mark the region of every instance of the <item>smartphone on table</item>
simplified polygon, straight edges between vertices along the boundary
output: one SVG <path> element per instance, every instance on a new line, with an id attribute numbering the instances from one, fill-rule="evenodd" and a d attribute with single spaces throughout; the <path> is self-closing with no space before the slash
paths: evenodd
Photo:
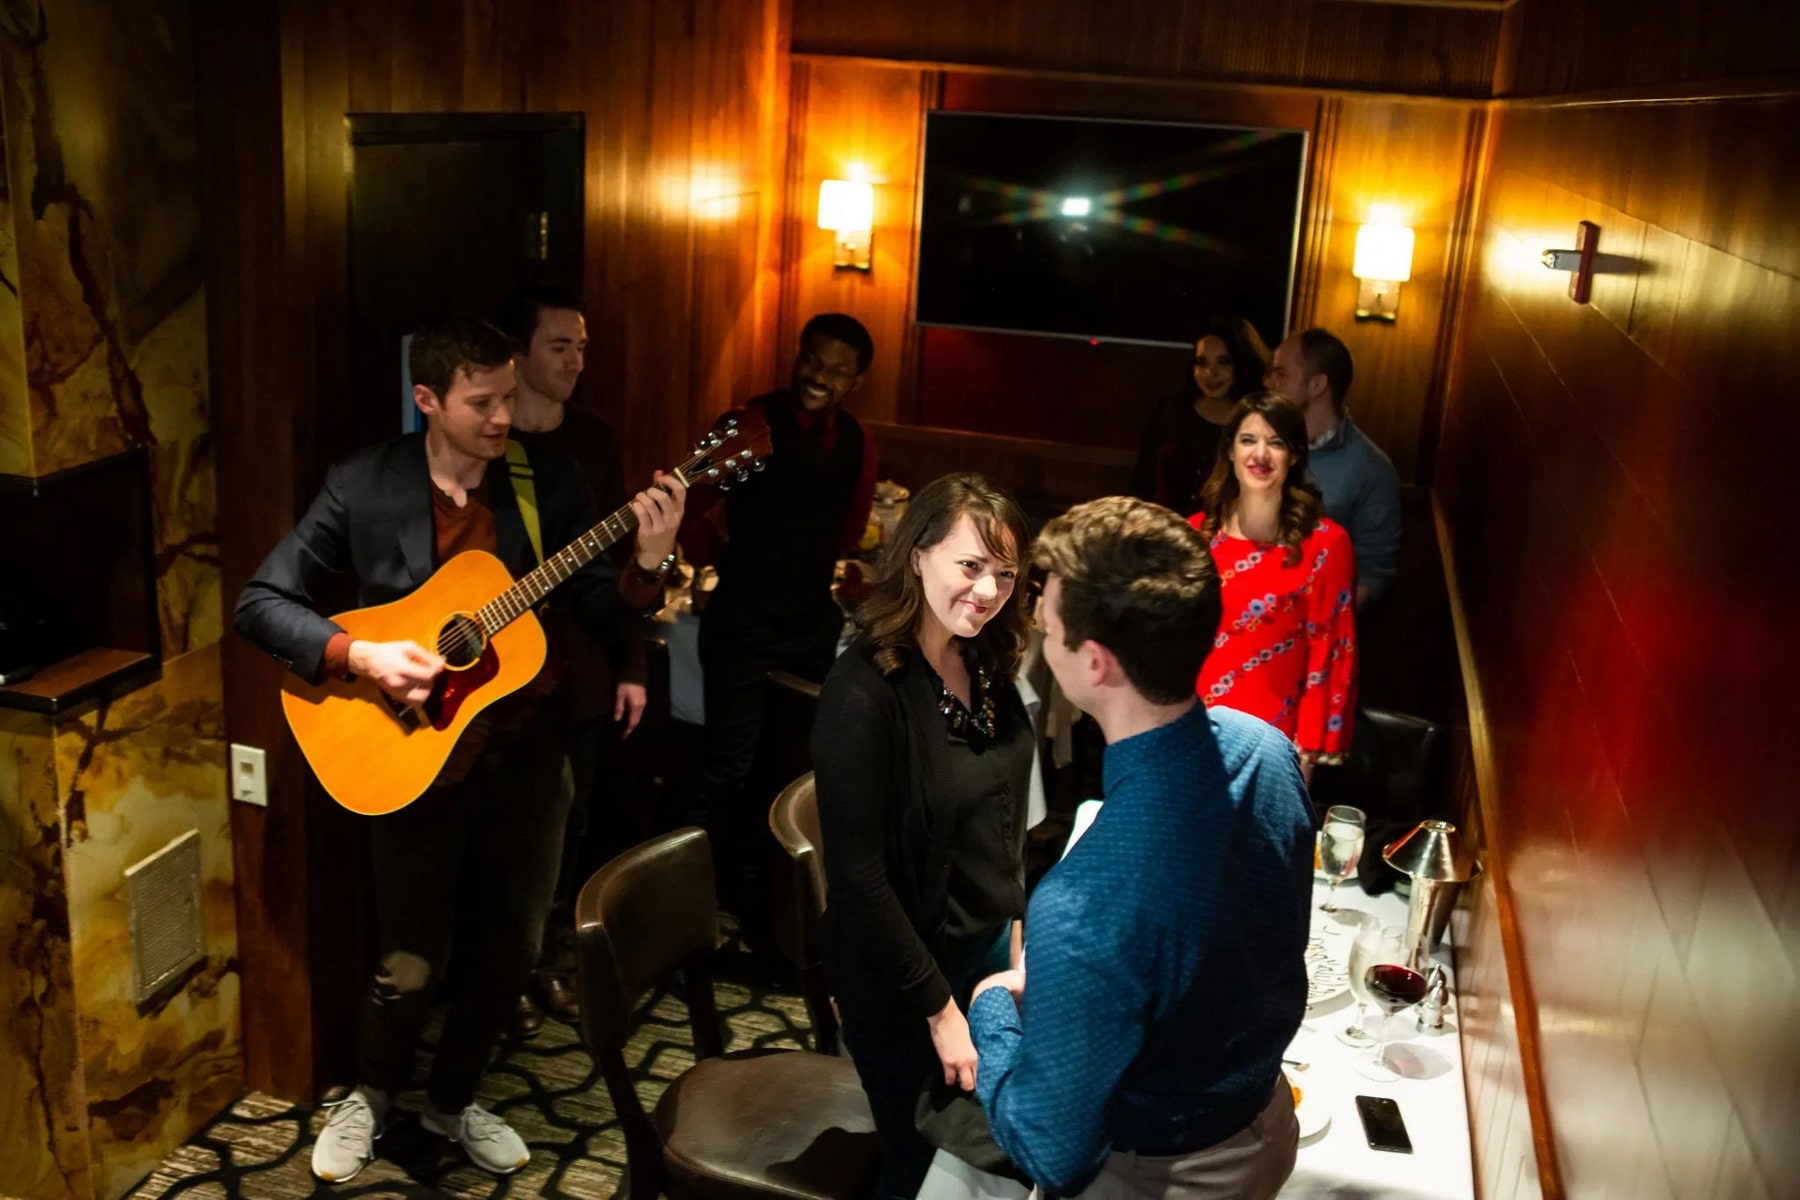
<path id="1" fill-rule="evenodd" d="M 1414 1151 L 1397 1103 L 1392 1098 L 1357 1095 L 1355 1105 L 1363 1125 L 1369 1146 L 1375 1150 L 1409 1154 Z"/>

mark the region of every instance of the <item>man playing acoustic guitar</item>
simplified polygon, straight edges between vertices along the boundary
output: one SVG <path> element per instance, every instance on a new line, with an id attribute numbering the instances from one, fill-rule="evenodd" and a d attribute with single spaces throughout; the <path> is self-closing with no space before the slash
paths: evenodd
<path id="1" fill-rule="evenodd" d="M 475 1090 L 536 956 L 559 863 L 568 797 L 558 784 L 564 747 L 538 709 L 560 667 L 554 653 L 536 682 L 486 712 L 490 735 L 456 782 L 442 780 L 409 805 L 369 821 L 380 958 L 358 1025 L 358 1086 L 335 1106 L 314 1147 L 312 1169 L 322 1181 L 348 1180 L 372 1157 L 393 1095 L 406 1085 L 419 1032 L 453 939 L 462 964 L 428 1082 L 421 1124 L 458 1142 L 477 1165 L 496 1173 L 513 1172 L 529 1160 L 525 1143 L 503 1120 L 474 1103 Z M 363 450 L 336 465 L 298 526 L 272 551 L 237 603 L 236 629 L 311 684 L 334 676 L 369 679 L 395 700 L 422 706 L 433 695 L 446 661 L 415 641 L 355 641 L 314 607 L 334 576 L 350 575 L 364 607 L 401 600 L 462 550 L 495 553 L 516 579 L 537 564 L 525 511 L 535 507 L 546 553 L 577 539 L 600 519 L 575 461 L 546 449 L 533 449 L 528 466 L 532 486 L 515 491 L 506 458 L 515 389 L 512 342 L 497 329 L 475 318 L 452 318 L 420 329 L 411 343 L 410 372 L 426 430 Z M 681 480 L 660 473 L 630 504 L 638 524 L 634 567 L 621 576 L 610 556 L 595 556 L 552 596 L 598 632 L 635 615 L 660 596 L 660 566 L 673 549 L 686 495 Z"/>

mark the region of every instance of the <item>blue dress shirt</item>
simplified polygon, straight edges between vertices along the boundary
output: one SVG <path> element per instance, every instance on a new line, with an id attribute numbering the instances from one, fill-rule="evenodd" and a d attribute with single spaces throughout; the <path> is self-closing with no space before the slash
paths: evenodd
<path id="1" fill-rule="evenodd" d="M 1002 987 L 982 992 L 968 1016 L 979 1059 L 976 1088 L 1000 1147 L 1041 1187 L 1068 1196 L 1089 1184 L 1114 1149 L 1174 1155 L 1204 1148 L 1246 1127 L 1269 1100 L 1283 1052 L 1303 1017 L 1306 1000 L 1305 949 L 1310 925 L 1311 812 L 1293 748 L 1271 725 L 1236 711 L 1197 705 L 1180 719 L 1107 747 L 1104 762 L 1105 803 L 1089 830 L 1040 883 L 1027 909 L 1027 985 L 1020 1007 Z"/>

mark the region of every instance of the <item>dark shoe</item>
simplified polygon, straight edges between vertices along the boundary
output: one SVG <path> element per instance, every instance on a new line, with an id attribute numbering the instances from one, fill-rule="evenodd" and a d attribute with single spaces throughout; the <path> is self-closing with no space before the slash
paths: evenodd
<path id="1" fill-rule="evenodd" d="M 512 1014 L 508 1029 L 511 1036 L 520 1039 L 528 1039 L 536 1035 L 542 1027 L 542 1013 L 529 995 L 521 995 Z"/>
<path id="2" fill-rule="evenodd" d="M 580 1010 L 577 990 L 567 971 L 558 970 L 539 970 L 534 973 L 536 996 L 544 1011 L 558 1018 L 572 1023 L 579 1020 Z"/>

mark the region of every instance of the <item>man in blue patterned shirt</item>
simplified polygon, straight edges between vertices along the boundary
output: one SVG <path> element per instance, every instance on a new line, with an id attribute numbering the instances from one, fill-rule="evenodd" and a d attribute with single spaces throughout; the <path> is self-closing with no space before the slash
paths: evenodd
<path id="1" fill-rule="evenodd" d="M 1045 1191 L 1107 1200 L 1274 1196 L 1293 1169 L 1299 1127 L 1279 1062 L 1307 1003 L 1304 955 L 1310 916 L 1311 813 L 1293 748 L 1274 728 L 1251 716 L 1198 704 L 1192 683 L 1220 619 L 1219 583 L 1204 540 L 1173 512 L 1141 501 L 1112 497 L 1079 506 L 1048 524 L 1034 547 L 1034 562 L 1049 573 L 1039 608 L 1047 661 L 1069 699 L 1096 719 L 1106 739 L 1103 806 L 1091 827 L 1037 888 L 1027 911 L 1026 969 L 993 976 L 979 984 L 967 1014 L 979 1057 L 976 1088 L 997 1142 Z"/>

